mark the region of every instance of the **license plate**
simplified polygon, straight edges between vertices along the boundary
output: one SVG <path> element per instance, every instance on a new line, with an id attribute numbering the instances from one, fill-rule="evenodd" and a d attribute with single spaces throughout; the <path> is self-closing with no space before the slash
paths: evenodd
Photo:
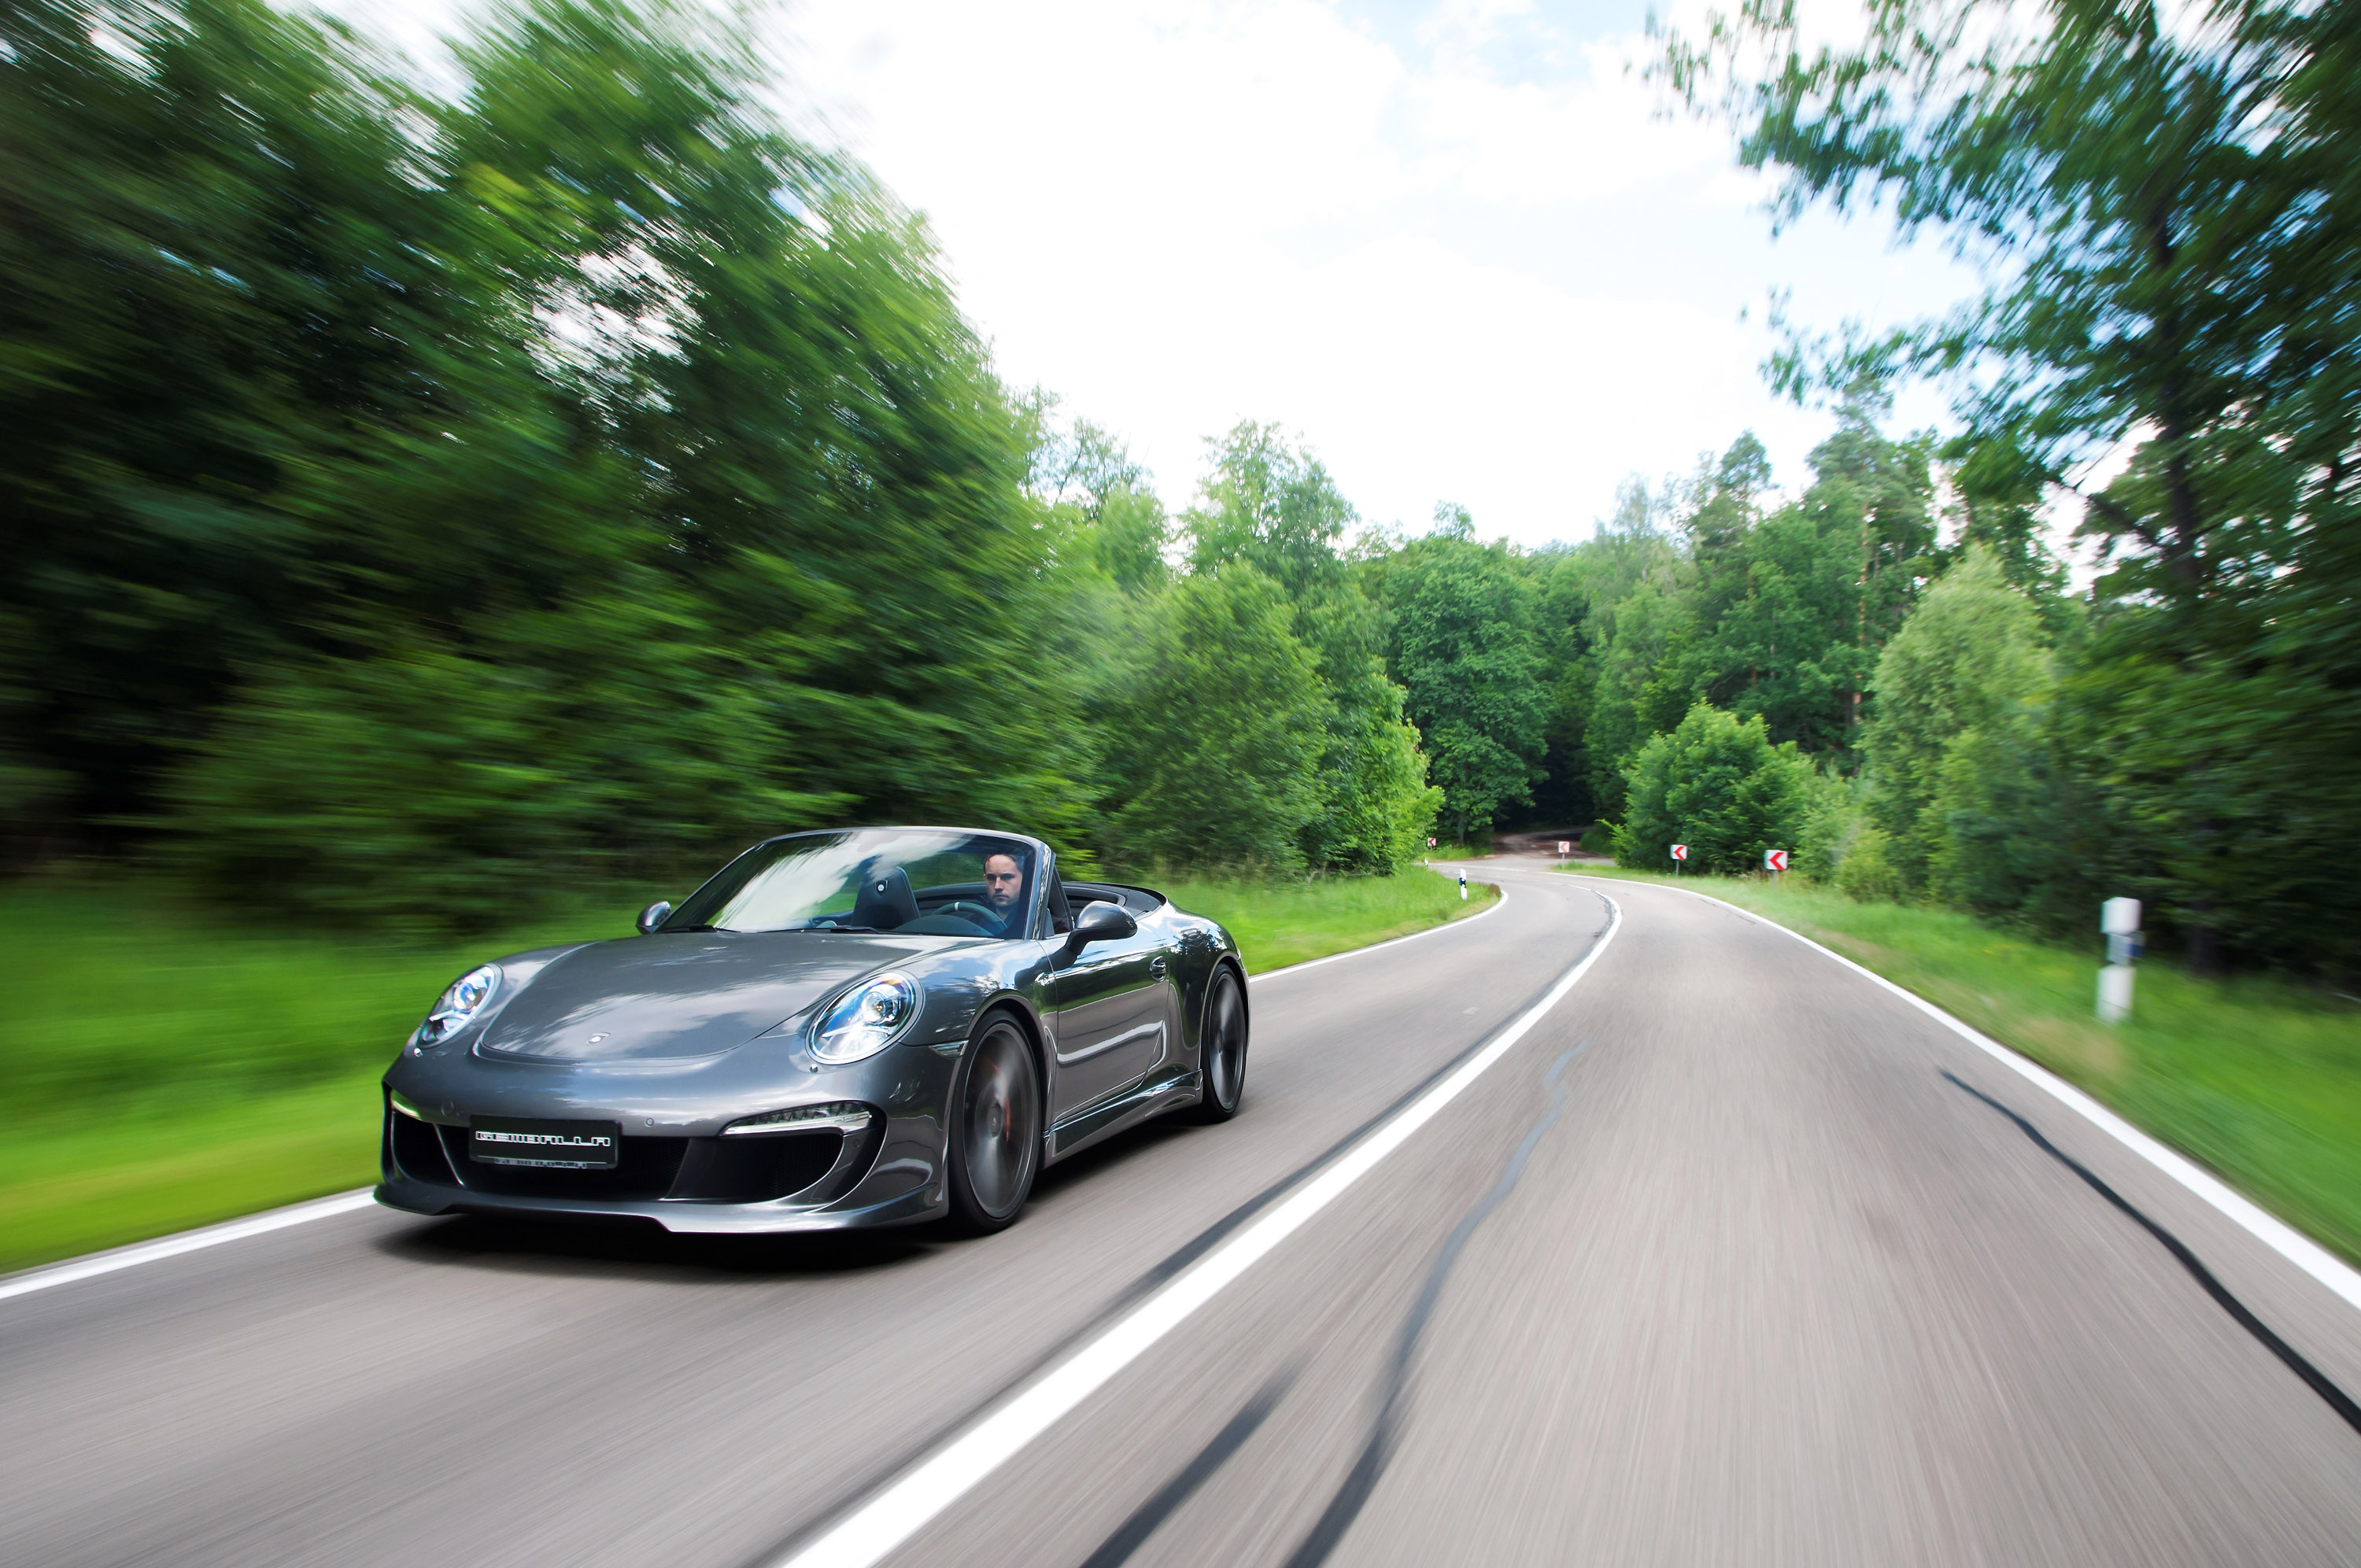
<path id="1" fill-rule="evenodd" d="M 475 1160 L 496 1164 L 577 1169 L 612 1168 L 619 1164 L 620 1129 L 619 1124 L 479 1117 L 471 1122 L 470 1152 Z"/>

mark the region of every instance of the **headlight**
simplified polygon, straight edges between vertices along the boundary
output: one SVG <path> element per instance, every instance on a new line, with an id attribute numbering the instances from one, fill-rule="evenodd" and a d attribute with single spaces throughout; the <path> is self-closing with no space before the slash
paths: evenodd
<path id="1" fill-rule="evenodd" d="M 919 990 L 914 980 L 891 972 L 872 980 L 842 997 L 814 1030 L 811 1047 L 815 1056 L 825 1062 L 844 1063 L 862 1059 L 886 1047 L 908 1030 L 919 1012 Z"/>
<path id="2" fill-rule="evenodd" d="M 430 1045 L 441 1042 L 473 1020 L 495 993 L 503 976 L 496 964 L 484 964 L 460 977 L 443 993 L 413 1037 L 416 1044 Z"/>

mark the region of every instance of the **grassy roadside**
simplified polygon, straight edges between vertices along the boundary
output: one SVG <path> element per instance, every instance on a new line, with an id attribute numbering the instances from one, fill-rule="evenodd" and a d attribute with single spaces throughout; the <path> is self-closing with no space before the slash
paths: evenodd
<path id="1" fill-rule="evenodd" d="M 419 945 L 227 927 L 218 914 L 181 907 L 157 886 L 128 883 L 0 887 L 0 938 L 13 960 L 0 975 L 0 1014 L 12 1025 L 0 1047 L 0 1113 L 10 1132 L 0 1143 L 0 1272 L 368 1184 L 376 1179 L 377 1081 L 402 1038 L 444 984 L 483 958 L 537 945 L 627 934 L 634 899 L 623 894 L 528 927 L 458 943 Z M 1238 937 L 1253 972 L 1403 935 L 1487 906 L 1494 890 L 1473 887 L 1467 903 L 1440 876 L 1282 884 L 1189 881 L 1167 888 L 1181 907 L 1220 919 Z"/>
<path id="2" fill-rule="evenodd" d="M 12 1025 L 0 1047 L 0 1113 L 10 1133 L 0 1144 L 0 1269 L 20 1267 L 366 1184 L 375 1179 L 378 1079 L 424 1008 L 453 977 L 489 956 L 545 943 L 628 933 L 628 909 L 587 905 L 536 924 L 463 942 L 423 944 L 235 927 L 214 912 L 186 908 L 157 883 L 124 881 L 0 887 L 0 940 L 14 960 L 0 975 L 0 1013 Z"/>
<path id="3" fill-rule="evenodd" d="M 1391 878 L 1332 878 L 1300 883 L 1275 884 L 1235 881 L 1199 880 L 1168 883 L 1161 888 L 1180 908 L 1221 922 L 1238 941 L 1249 972 L 1257 973 L 1407 935 L 1481 911 L 1499 897 L 1497 887 L 1471 883 L 1464 903 L 1453 880 L 1424 872 L 1408 871 Z"/>
<path id="4" fill-rule="evenodd" d="M 2093 1015 L 2097 953 L 2072 949 L 1999 930 L 1954 911 L 1854 902 L 1830 890 L 1745 878 L 1683 877 L 1680 883 L 1758 913 L 1806 935 L 1937 1004 L 2073 1082 L 2153 1135 L 2191 1156 L 2349 1261 L 2361 1263 L 2361 1009 L 2331 995 L 2259 975 L 2216 982 L 2192 981 L 2161 962 L 2141 965 L 2134 1015 L 2122 1025 L 2103 1025 Z M 1581 872 L 1671 884 L 1671 876 L 1586 865 Z"/>

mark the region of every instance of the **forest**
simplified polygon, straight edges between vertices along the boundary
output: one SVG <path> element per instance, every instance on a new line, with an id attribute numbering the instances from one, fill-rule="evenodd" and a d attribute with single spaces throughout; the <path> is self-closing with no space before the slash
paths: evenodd
<path id="1" fill-rule="evenodd" d="M 1946 318 L 1883 336 L 1791 333 L 1772 374 L 1836 415 L 1806 475 L 1778 475 L 1750 434 L 1540 550 L 1510 546 L 1446 501 L 1419 533 L 1365 517 L 1283 420 L 1213 434 L 1189 504 L 1173 513 L 1116 433 L 1000 378 L 920 220 L 857 164 L 788 134 L 759 59 L 694 10 L 551 0 L 496 11 L 455 47 L 462 84 L 434 93 L 356 33 L 251 0 L 21 0 L 0 12 L 0 802 L 12 868 L 130 864 L 258 918 L 434 931 L 512 918 L 559 889 L 704 866 L 765 833 L 858 819 L 968 821 L 1023 828 L 1109 868 L 1224 868 L 1279 878 L 1394 872 L 1425 850 L 1544 826 L 1657 869 L 1675 839 L 1722 871 L 1792 848 L 1797 871 L 1861 898 L 1937 902 L 2037 931 L 2081 934 L 2106 895 L 2144 897 L 2152 934 L 2192 967 L 2361 972 L 2361 905 L 2346 860 L 2361 834 L 2361 531 L 2355 519 L 2361 78 L 2352 8 L 2222 4 L 2176 35 L 2147 6 L 2066 5 L 2015 45 L 1967 35 L 1964 8 L 1889 5 L 1855 52 L 1812 50 L 1767 6 L 1666 43 L 1661 75 L 1783 181 L 1780 211 L 1877 204 L 1991 261 L 1992 291 Z M 2131 461 L 2080 500 L 2098 576 L 2071 582 L 2045 506 L 2116 449 Z M 1959 387 L 1958 434 L 1891 430 L 1890 388 L 1915 374 Z"/>

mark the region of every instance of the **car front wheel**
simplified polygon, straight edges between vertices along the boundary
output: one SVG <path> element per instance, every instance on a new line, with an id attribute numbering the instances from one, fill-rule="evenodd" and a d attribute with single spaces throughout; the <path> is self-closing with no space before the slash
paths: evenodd
<path id="1" fill-rule="evenodd" d="M 1191 1117 L 1201 1123 L 1223 1123 L 1235 1116 L 1242 1101 L 1247 1047 L 1247 1023 L 1242 989 L 1235 972 L 1225 965 L 1216 969 L 1208 991 L 1201 1031 L 1202 1098 Z"/>
<path id="2" fill-rule="evenodd" d="M 1041 1153 L 1041 1095 L 1034 1055 L 1021 1027 L 1004 1013 L 986 1017 L 969 1047 L 960 1080 L 949 1148 L 949 1196 L 953 1226 L 970 1234 L 990 1234 L 1014 1223 L 1024 1206 L 1039 1168 Z"/>

